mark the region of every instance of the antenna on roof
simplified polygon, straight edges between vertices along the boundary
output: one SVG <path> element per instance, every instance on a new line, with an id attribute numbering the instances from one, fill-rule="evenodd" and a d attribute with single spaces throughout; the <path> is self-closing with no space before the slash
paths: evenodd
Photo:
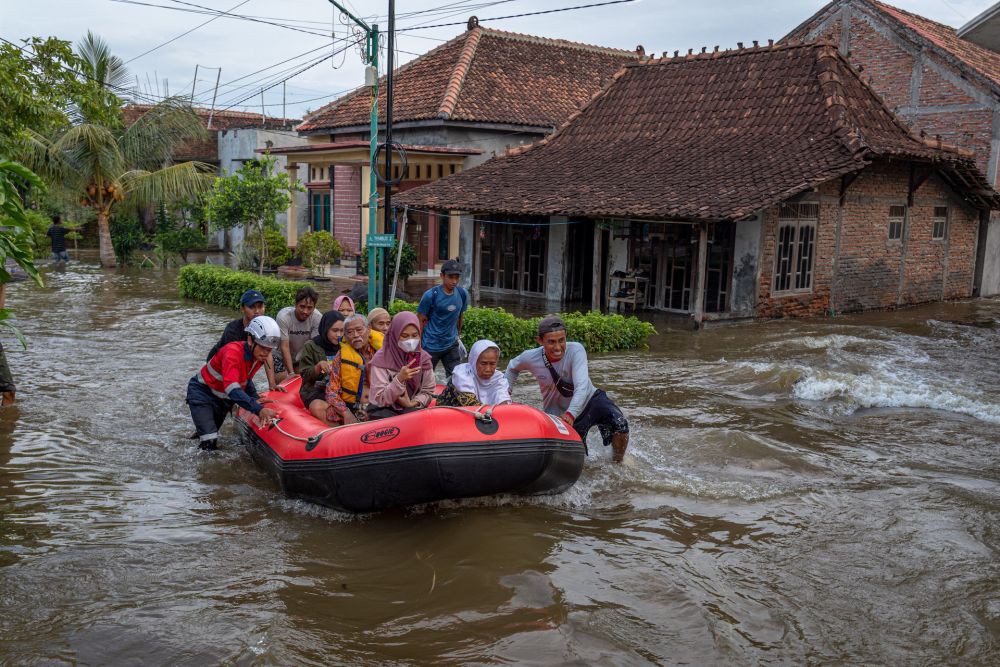
<path id="1" fill-rule="evenodd" d="M 467 24 L 467 30 L 472 30 L 479 27 L 479 19 L 474 15 L 469 17 Z"/>

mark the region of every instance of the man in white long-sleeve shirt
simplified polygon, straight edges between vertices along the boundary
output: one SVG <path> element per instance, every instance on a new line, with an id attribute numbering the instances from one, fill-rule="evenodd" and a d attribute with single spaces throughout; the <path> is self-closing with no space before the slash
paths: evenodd
<path id="1" fill-rule="evenodd" d="M 567 341 L 564 321 L 556 316 L 548 316 L 539 322 L 537 341 L 540 347 L 526 351 L 510 361 L 505 373 L 508 383 L 512 389 L 520 372 L 526 371 L 532 373 L 538 383 L 542 394 L 544 411 L 561 419 L 577 431 L 585 444 L 590 428 L 597 425 L 605 446 L 612 445 L 614 461 L 619 462 L 623 459 L 629 440 L 628 423 L 621 411 L 602 390 L 595 388 L 589 377 L 586 349 L 580 343 Z"/>

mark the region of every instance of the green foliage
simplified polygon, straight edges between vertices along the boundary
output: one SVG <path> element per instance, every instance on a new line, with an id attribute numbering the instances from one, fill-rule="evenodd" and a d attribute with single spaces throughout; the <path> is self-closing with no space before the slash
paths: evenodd
<path id="1" fill-rule="evenodd" d="M 110 233 L 115 254 L 122 265 L 131 265 L 135 259 L 134 255 L 137 250 L 149 245 L 149 239 L 139 219 L 132 215 L 121 215 L 113 218 L 110 222 Z"/>
<path id="2" fill-rule="evenodd" d="M 180 220 L 161 202 L 157 208 L 156 217 L 156 227 L 154 240 L 157 248 L 157 254 L 160 258 L 161 264 L 169 264 L 175 256 L 180 258 L 182 262 L 186 262 L 187 253 L 193 250 L 203 250 L 207 245 L 207 240 L 201 230 Z"/>
<path id="3" fill-rule="evenodd" d="M 415 248 L 408 243 L 404 243 L 398 277 L 404 281 L 416 272 L 418 258 Z M 398 238 L 392 248 L 384 249 L 387 255 L 386 260 L 386 272 L 387 282 L 390 281 L 395 269 L 396 260 L 398 252 Z M 363 275 L 368 275 L 368 259 L 369 255 L 368 246 L 362 248 L 361 256 L 360 273 Z"/>
<path id="4" fill-rule="evenodd" d="M 287 173 L 277 173 L 275 159 L 267 155 L 259 160 L 245 162 L 235 174 L 216 179 L 205 199 L 205 214 L 215 230 L 226 230 L 243 226 L 248 232 L 247 243 L 253 237 L 263 259 L 260 265 L 260 271 L 268 263 L 274 265 L 277 258 L 269 256 L 269 239 L 264 230 L 277 230 L 275 217 L 288 208 L 292 192 L 305 190 L 296 182 L 290 182 Z"/>
<path id="5" fill-rule="evenodd" d="M 288 247 L 284 235 L 276 229 L 265 229 L 264 234 L 264 241 L 262 245 L 260 236 L 257 230 L 252 231 L 244 240 L 244 246 L 249 246 L 255 250 L 263 248 L 263 265 L 271 268 L 280 266 L 289 260 L 292 255 L 292 250 Z"/>
<path id="6" fill-rule="evenodd" d="M 274 317 L 281 308 L 294 305 L 294 296 L 296 291 L 310 283 L 299 281 L 290 281 L 267 277 L 244 271 L 235 271 L 221 265 L 205 264 L 188 264 L 179 270 L 178 287 L 181 296 L 212 304 L 234 309 L 238 308 L 240 296 L 248 289 L 257 289 L 264 295 L 267 302 L 267 314 Z"/>
<path id="7" fill-rule="evenodd" d="M 33 262 L 32 246 L 33 236 L 32 225 L 27 216 L 19 190 L 33 186 L 41 187 L 41 181 L 34 173 L 18 163 L 0 159 L 0 285 L 11 281 L 12 277 L 6 268 L 6 259 L 11 258 L 39 285 L 44 284 Z M 26 348 L 26 341 L 20 331 L 9 322 L 12 315 L 10 309 L 2 308 L 0 312 L 0 326 L 12 332 Z"/>
<path id="8" fill-rule="evenodd" d="M 36 210 L 25 210 L 25 216 L 31 227 L 31 237 L 33 253 L 33 257 L 37 258 L 44 257 L 50 247 L 50 243 L 47 231 L 52 222 L 50 217 Z"/>
<path id="9" fill-rule="evenodd" d="M 604 314 L 594 311 L 585 314 L 577 312 L 561 314 L 566 324 L 568 339 L 582 343 L 589 352 L 604 352 L 627 349 L 634 349 L 644 345 L 647 338 L 657 332 L 652 325 L 633 316 L 626 317 L 619 314 Z M 507 358 L 527 349 L 537 346 L 536 337 L 540 317 L 528 318 L 517 317 L 501 308 L 486 308 L 472 307 L 466 313 L 463 320 L 462 339 L 468 348 L 479 339 L 490 339 L 497 343 Z"/>
<path id="10" fill-rule="evenodd" d="M 298 241 L 297 250 L 302 258 L 304 266 L 312 268 L 318 265 L 326 265 L 335 263 L 342 255 L 341 243 L 328 232 L 324 231 L 311 231 L 303 235 Z"/>
<path id="11" fill-rule="evenodd" d="M 203 138 L 206 133 L 203 122 L 185 102 L 175 98 L 169 98 L 152 107 L 126 129 L 112 123 L 86 122 L 45 135 L 32 132 L 25 153 L 31 165 L 55 187 L 76 196 L 80 206 L 88 208 L 97 219 L 103 267 L 113 267 L 116 263 L 114 250 L 105 243 L 109 217 L 121 208 L 131 211 L 162 201 L 173 202 L 200 195 L 212 183 L 214 168 L 210 165 L 192 162 L 172 164 L 171 157 L 176 147 L 189 140 Z"/>
<path id="12" fill-rule="evenodd" d="M 10 282 L 11 276 L 5 267 L 7 258 L 12 259 L 40 286 L 43 282 L 32 260 L 33 228 L 25 210 L 19 189 L 30 187 L 42 187 L 41 181 L 33 172 L 16 162 L 0 159 L 0 283 Z"/>
<path id="13" fill-rule="evenodd" d="M 15 148 L 23 145 L 29 130 L 44 134 L 68 125 L 69 121 L 66 111 L 85 96 L 85 86 L 75 73 L 81 63 L 68 42 L 54 38 L 33 37 L 24 41 L 23 49 L 8 43 L 0 43 L 0 154 L 13 154 Z"/>

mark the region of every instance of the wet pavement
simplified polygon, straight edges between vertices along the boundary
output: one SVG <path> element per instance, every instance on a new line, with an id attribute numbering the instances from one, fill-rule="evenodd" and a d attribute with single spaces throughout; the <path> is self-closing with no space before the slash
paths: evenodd
<path id="1" fill-rule="evenodd" d="M 355 518 L 285 498 L 239 447 L 228 426 L 219 454 L 203 455 L 185 437 L 191 430 L 183 389 L 232 313 L 177 298 L 171 271 L 106 271 L 73 264 L 66 272 L 47 272 L 47 287 L 13 284 L 8 299 L 31 343 L 25 352 L 7 335 L 2 339 L 19 385 L 18 406 L 0 413 L 0 662 L 111 664 L 445 664 L 511 662 L 534 664 L 995 664 L 1000 656 L 1000 386 L 1000 300 L 981 300 L 819 320 L 748 323 L 657 336 L 648 350 L 594 356 L 591 367 L 595 381 L 617 400 L 631 419 L 633 440 L 626 466 L 615 466 L 592 434 L 591 457 L 578 484 L 563 495 L 543 499 L 485 498 Z M 537 391 L 525 383 L 518 395 L 537 400 Z"/>

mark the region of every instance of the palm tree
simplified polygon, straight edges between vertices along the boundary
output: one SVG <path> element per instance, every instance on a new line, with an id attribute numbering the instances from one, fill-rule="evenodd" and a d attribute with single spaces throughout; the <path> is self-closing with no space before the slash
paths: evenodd
<path id="1" fill-rule="evenodd" d="M 110 234 L 109 219 L 115 210 L 126 207 L 131 211 L 158 202 L 193 198 L 209 188 L 214 179 L 214 167 L 200 162 L 171 163 L 172 150 L 182 142 L 205 137 L 206 132 L 201 120 L 183 98 L 169 98 L 152 107 L 127 129 L 115 126 L 99 116 L 92 118 L 91 122 L 81 122 L 47 137 L 36 133 L 31 134 L 25 162 L 35 171 L 57 186 L 79 196 L 81 205 L 91 208 L 97 216 L 101 265 L 107 268 L 115 267 L 117 262 Z"/>
<path id="2" fill-rule="evenodd" d="M 81 70 L 86 80 L 87 87 L 91 89 L 86 99 L 79 101 L 73 115 L 77 122 L 103 122 L 113 125 L 120 125 L 121 121 L 120 105 L 121 105 L 120 93 L 130 85 L 130 75 L 122 59 L 112 54 L 110 48 L 105 41 L 88 30 L 86 37 L 77 46 L 77 54 L 80 59 Z"/>

